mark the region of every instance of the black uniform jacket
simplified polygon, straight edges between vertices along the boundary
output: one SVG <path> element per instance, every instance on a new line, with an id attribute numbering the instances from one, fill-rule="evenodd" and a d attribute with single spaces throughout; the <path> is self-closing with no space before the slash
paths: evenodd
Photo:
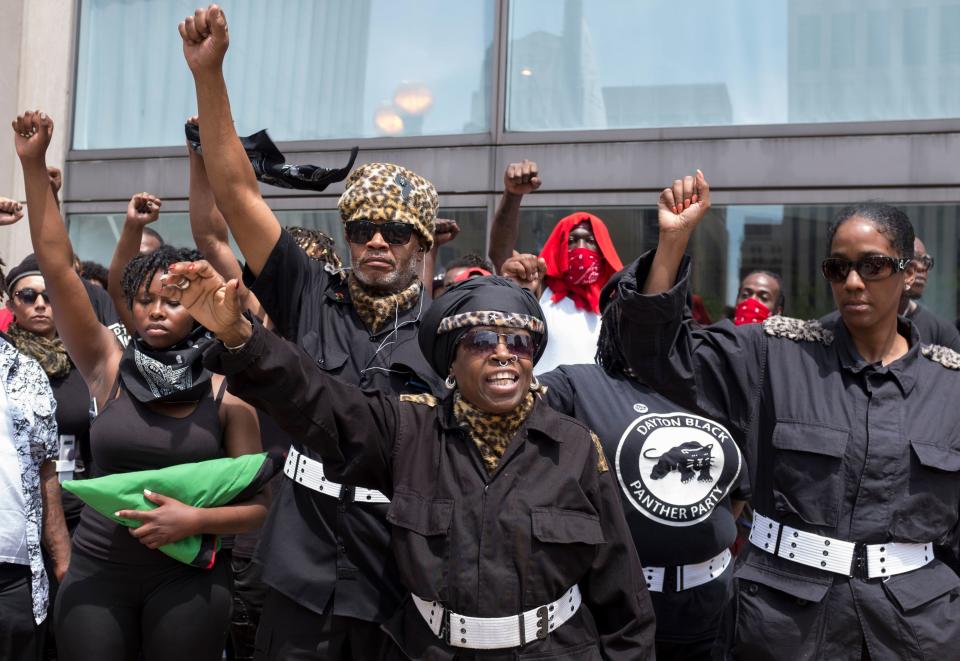
<path id="1" fill-rule="evenodd" d="M 756 511 L 798 529 L 862 544 L 942 542 L 957 521 L 960 493 L 960 355 L 946 349 L 922 346 L 909 322 L 901 321 L 900 332 L 911 340 L 907 354 L 887 366 L 868 363 L 858 354 L 843 322 L 830 325 L 773 317 L 762 325 L 693 329 L 683 313 L 690 265 L 685 259 L 675 287 L 652 297 L 641 294 L 654 253 L 647 253 L 629 267 L 618 291 L 623 298 L 621 340 L 632 367 L 648 383 L 679 404 L 694 407 L 740 431 L 745 439 Z M 736 572 L 738 591 L 730 621 L 737 623 L 728 645 L 735 657 L 753 659 L 860 659 L 864 642 L 872 659 L 956 659 L 960 645 L 960 578 L 939 559 L 909 573 L 883 578 L 848 577 L 793 563 L 750 546 L 745 560 Z"/>
<path id="2" fill-rule="evenodd" d="M 319 613 L 330 605 L 334 614 L 379 622 L 395 610 L 403 593 L 389 546 L 390 534 L 386 519 L 387 504 L 352 503 L 352 489 L 345 489 L 340 499 L 325 496 L 279 475 L 275 498 L 264 527 L 256 556 L 263 566 L 263 581 L 300 604 Z M 281 335 L 301 345 L 321 370 L 345 382 L 390 393 L 443 391 L 443 385 L 423 356 L 416 339 L 420 313 L 430 305 L 426 298 L 396 319 L 379 333 L 372 336 L 352 307 L 346 284 L 326 270 L 323 264 L 307 257 L 285 230 L 256 280 L 248 270 L 244 276 Z M 318 461 L 319 455 L 295 442 L 296 449 Z"/>
<path id="3" fill-rule="evenodd" d="M 392 546 L 402 582 L 412 593 L 469 616 L 494 617 L 513 615 L 557 600 L 571 585 L 580 584 L 585 606 L 545 639 L 527 643 L 518 658 L 649 659 L 653 652 L 653 612 L 612 474 L 601 460 L 587 428 L 538 401 L 492 476 L 487 475 L 478 450 L 452 416 L 452 396 L 439 403 L 431 396 L 404 395 L 398 398 L 376 391 L 364 391 L 328 376 L 300 348 L 258 328 L 245 349 L 231 354 L 218 345 L 208 354 L 207 366 L 227 376 L 230 391 L 272 414 L 287 431 L 320 454 L 333 479 L 383 491 L 391 498 L 388 519 L 393 526 Z M 417 659 L 471 658 L 435 637 L 408 598 L 384 627 L 407 656 Z M 515 649 L 501 655 L 485 653 L 482 658 L 517 658 Z"/>

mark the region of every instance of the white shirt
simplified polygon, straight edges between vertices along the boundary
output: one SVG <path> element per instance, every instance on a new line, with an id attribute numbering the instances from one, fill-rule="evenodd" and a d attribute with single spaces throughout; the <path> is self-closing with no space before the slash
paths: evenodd
<path id="1" fill-rule="evenodd" d="M 0 383 L 0 563 L 10 563 L 24 565 L 30 565 L 27 543 L 27 525 L 26 506 L 23 494 L 23 480 L 19 456 L 14 446 L 10 413 L 5 389 Z"/>
<path id="2" fill-rule="evenodd" d="M 545 287 L 540 302 L 547 327 L 548 340 L 546 348 L 540 360 L 534 368 L 534 374 L 538 375 L 552 370 L 561 365 L 593 363 L 597 349 L 601 320 L 600 315 L 586 310 L 578 309 L 571 298 L 566 297 L 555 303 L 551 300 L 553 293 L 549 287 Z"/>

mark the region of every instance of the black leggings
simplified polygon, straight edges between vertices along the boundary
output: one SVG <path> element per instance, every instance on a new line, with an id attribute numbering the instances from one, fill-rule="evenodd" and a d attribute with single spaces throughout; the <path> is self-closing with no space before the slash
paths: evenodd
<path id="1" fill-rule="evenodd" d="M 54 623 L 60 661 L 124 661 L 141 658 L 145 661 L 214 661 L 221 658 L 230 618 L 232 580 L 228 553 L 218 556 L 214 568 L 205 571 L 177 563 L 153 567 L 109 563 L 78 553 L 75 548 L 68 571 L 60 587 L 55 608 Z"/>

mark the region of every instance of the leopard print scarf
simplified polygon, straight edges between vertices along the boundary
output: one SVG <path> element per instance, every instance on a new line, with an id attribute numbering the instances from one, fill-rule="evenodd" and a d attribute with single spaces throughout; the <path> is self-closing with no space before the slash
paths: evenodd
<path id="1" fill-rule="evenodd" d="M 65 377 L 69 374 L 72 366 L 64 345 L 60 338 L 48 339 L 24 329 L 15 323 L 11 323 L 7 332 L 17 349 L 22 353 L 36 360 L 49 378 L 57 379 Z"/>
<path id="2" fill-rule="evenodd" d="M 493 414 L 482 411 L 462 399 L 458 391 L 454 399 L 454 415 L 459 424 L 467 429 L 469 436 L 480 452 L 489 475 L 495 471 L 511 440 L 532 410 L 535 402 L 533 393 L 529 393 L 513 411 L 500 415 Z"/>
<path id="3" fill-rule="evenodd" d="M 408 310 L 418 301 L 423 287 L 418 278 L 407 288 L 394 294 L 384 295 L 374 295 L 365 290 L 353 274 L 348 277 L 348 288 L 353 305 L 358 315 L 372 333 L 376 334 L 399 314 Z"/>

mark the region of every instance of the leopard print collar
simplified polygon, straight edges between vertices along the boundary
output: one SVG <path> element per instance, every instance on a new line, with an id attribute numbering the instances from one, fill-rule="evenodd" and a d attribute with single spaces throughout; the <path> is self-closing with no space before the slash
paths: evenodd
<path id="1" fill-rule="evenodd" d="M 494 473 L 511 440 L 533 409 L 535 401 L 533 394 L 529 393 L 513 411 L 500 415 L 488 413 L 480 410 L 464 400 L 458 391 L 454 397 L 453 412 L 458 423 L 467 429 L 468 434 L 480 452 L 488 474 Z"/>
<path id="2" fill-rule="evenodd" d="M 423 287 L 419 279 L 402 291 L 387 295 L 375 295 L 367 292 L 352 273 L 348 278 L 348 288 L 353 306 L 361 320 L 365 323 L 371 333 L 376 334 L 398 315 L 412 308 L 419 299 Z"/>

